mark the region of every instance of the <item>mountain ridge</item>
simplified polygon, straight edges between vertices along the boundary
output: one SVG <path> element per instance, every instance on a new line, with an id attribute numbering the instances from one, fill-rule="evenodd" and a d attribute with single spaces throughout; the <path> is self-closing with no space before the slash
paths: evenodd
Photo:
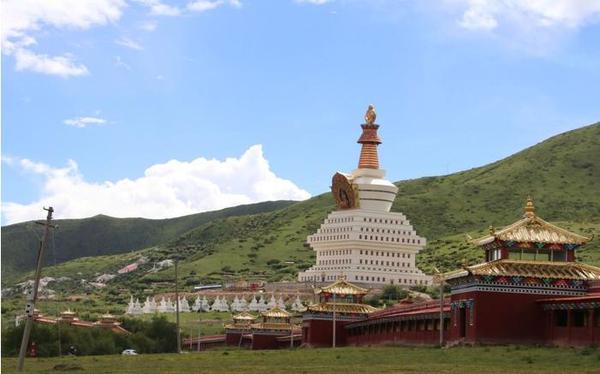
<path id="1" fill-rule="evenodd" d="M 533 195 L 539 216 L 549 221 L 558 222 L 573 230 L 600 235 L 600 122 L 552 137 L 505 158 L 486 165 L 442 176 L 431 176 L 396 182 L 399 191 L 391 210 L 404 213 L 420 235 L 428 238 L 428 246 L 418 257 L 420 266 L 425 270 L 430 270 L 434 264 L 442 270 L 454 268 L 465 260 L 476 261 L 481 260 L 481 252 L 464 241 L 464 233 L 476 235 L 485 231 L 491 225 L 499 227 L 512 223 L 521 217 L 526 195 Z M 316 230 L 329 212 L 334 209 L 334 203 L 328 192 L 303 201 L 290 203 L 282 208 L 240 216 L 233 214 L 215 218 L 163 239 L 155 249 L 139 249 L 152 260 L 168 258 L 176 254 L 184 257 L 180 267 L 184 280 L 190 284 L 221 279 L 223 274 L 233 272 L 242 276 L 262 275 L 270 280 L 293 279 L 298 271 L 312 265 L 314 254 L 304 246 L 306 236 Z M 600 264 L 599 244 L 597 239 L 582 249 L 582 259 Z M 134 281 L 139 287 L 171 277 L 170 271 L 165 271 L 144 275 Z"/>

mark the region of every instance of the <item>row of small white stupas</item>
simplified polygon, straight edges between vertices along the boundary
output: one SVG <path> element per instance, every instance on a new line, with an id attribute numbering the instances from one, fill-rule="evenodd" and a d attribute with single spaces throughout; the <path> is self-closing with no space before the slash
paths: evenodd
<path id="1" fill-rule="evenodd" d="M 277 300 L 273 294 L 268 303 L 262 294 L 259 299 L 254 295 L 249 303 L 244 297 L 239 297 L 236 295 L 230 304 L 226 298 L 217 296 L 211 304 L 204 295 L 201 299 L 198 295 L 191 307 L 185 296 L 179 299 L 179 308 L 180 312 L 202 312 L 215 311 L 226 312 L 231 311 L 235 312 L 250 311 L 263 312 L 277 307 L 283 310 L 288 309 L 281 295 Z M 126 310 L 126 314 L 133 315 L 156 313 L 172 313 L 176 311 L 176 303 L 169 298 L 165 299 L 164 297 L 157 303 L 154 297 L 151 298 L 147 297 L 143 305 L 136 299 L 132 296 Z M 290 307 L 291 311 L 300 312 L 307 310 L 298 296 L 296 298 Z"/>

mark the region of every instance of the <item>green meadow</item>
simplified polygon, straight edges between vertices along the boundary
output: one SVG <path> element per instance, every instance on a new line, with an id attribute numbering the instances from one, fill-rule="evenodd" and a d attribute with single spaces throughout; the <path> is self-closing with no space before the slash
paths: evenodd
<path id="1" fill-rule="evenodd" d="M 27 373 L 43 373 L 69 371 L 88 373 L 232 373 L 380 373 L 514 373 L 600 373 L 600 349 L 528 348 L 516 346 L 494 346 L 490 347 L 457 347 L 448 349 L 397 347 L 349 347 L 333 349 L 316 349 L 304 348 L 292 350 L 254 351 L 235 349 L 223 349 L 194 353 L 127 356 L 98 356 L 26 359 L 25 368 Z M 2 373 L 15 373 L 16 358 L 2 358 Z"/>

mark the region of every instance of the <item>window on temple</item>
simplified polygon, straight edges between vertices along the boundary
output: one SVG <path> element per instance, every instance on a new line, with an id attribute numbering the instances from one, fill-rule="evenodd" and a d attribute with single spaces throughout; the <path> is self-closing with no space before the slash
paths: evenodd
<path id="1" fill-rule="evenodd" d="M 555 325 L 559 327 L 566 327 L 568 322 L 568 311 L 566 310 L 556 310 L 554 311 L 555 315 Z"/>
<path id="2" fill-rule="evenodd" d="M 572 310 L 572 315 L 573 327 L 587 327 L 588 323 L 588 311 L 586 310 Z"/>

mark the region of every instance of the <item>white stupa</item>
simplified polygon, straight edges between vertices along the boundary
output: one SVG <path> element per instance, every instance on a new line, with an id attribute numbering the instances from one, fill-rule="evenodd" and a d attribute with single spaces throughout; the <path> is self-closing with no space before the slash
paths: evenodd
<path id="1" fill-rule="evenodd" d="M 303 312 L 307 309 L 302 303 L 300 297 L 299 299 L 299 295 L 298 294 L 294 302 L 291 307 L 291 310 L 297 312 Z"/>
<path id="2" fill-rule="evenodd" d="M 266 306 L 267 310 L 270 310 L 277 306 L 277 302 L 274 296 L 275 295 L 272 295 L 269 301 Z"/>
<path id="3" fill-rule="evenodd" d="M 251 300 L 250 304 L 248 305 L 248 309 L 251 311 L 258 311 L 259 309 L 258 302 L 256 296 L 257 295 L 254 295 Z"/>
<path id="4" fill-rule="evenodd" d="M 358 142 L 362 145 L 358 166 L 352 173 L 337 172 L 332 178 L 332 193 L 337 205 L 337 210 L 329 214 L 315 234 L 308 235 L 307 242 L 316 253 L 316 261 L 314 266 L 298 274 L 298 280 L 302 282 L 334 282 L 342 272 L 349 281 L 371 284 L 390 284 L 408 287 L 418 285 L 429 285 L 433 279 L 415 266 L 416 255 L 426 246 L 426 239 L 418 235 L 416 231 L 404 214 L 390 211 L 398 190 L 396 186 L 385 178 L 385 170 L 380 168 L 377 149 L 381 141 L 377 133 L 379 125 L 375 124 L 376 115 L 373 107 L 369 106 Z"/>
<path id="5" fill-rule="evenodd" d="M 282 310 L 286 310 L 286 306 L 282 296 L 280 296 L 277 301 L 277 307 Z"/>
<path id="6" fill-rule="evenodd" d="M 240 298 L 240 311 L 248 311 L 248 304 L 243 294 Z"/>
<path id="7" fill-rule="evenodd" d="M 266 301 L 263 296 L 264 295 L 261 295 L 259 301 L 258 300 L 258 305 L 257 309 L 259 312 L 263 312 L 267 310 L 267 306 Z"/>
<path id="8" fill-rule="evenodd" d="M 157 308 L 157 311 L 160 313 L 167 313 L 168 311 L 168 306 L 166 301 L 164 297 L 162 297 Z"/>
<path id="9" fill-rule="evenodd" d="M 125 313 L 129 315 L 133 315 L 134 305 L 134 299 L 132 295 L 130 296 L 130 300 L 126 309 L 126 311 Z"/>
<path id="10" fill-rule="evenodd" d="M 142 308 L 142 312 L 145 314 L 150 314 L 155 312 L 156 310 L 156 304 L 153 305 L 153 299 L 151 299 L 148 297 L 147 297 L 144 303 Z"/>
<path id="11" fill-rule="evenodd" d="M 231 304 L 231 310 L 235 312 L 237 312 L 241 311 L 240 306 L 240 301 L 237 295 L 234 298 L 234 299 Z"/>
<path id="12" fill-rule="evenodd" d="M 200 310 L 204 312 L 208 312 L 210 310 L 210 306 L 209 302 L 206 297 L 207 296 L 203 296 L 201 303 L 201 308 Z"/>
<path id="13" fill-rule="evenodd" d="M 192 307 L 192 310 L 195 312 L 201 311 L 201 300 L 199 295 L 197 295 L 197 296 L 194 303 Z"/>
<path id="14" fill-rule="evenodd" d="M 189 304 L 185 296 L 184 296 L 180 298 L 179 304 L 180 312 L 190 312 L 190 309 Z"/>
<path id="15" fill-rule="evenodd" d="M 170 296 L 167 300 L 167 312 L 170 313 L 171 313 L 175 312 L 175 303 L 171 301 Z"/>

